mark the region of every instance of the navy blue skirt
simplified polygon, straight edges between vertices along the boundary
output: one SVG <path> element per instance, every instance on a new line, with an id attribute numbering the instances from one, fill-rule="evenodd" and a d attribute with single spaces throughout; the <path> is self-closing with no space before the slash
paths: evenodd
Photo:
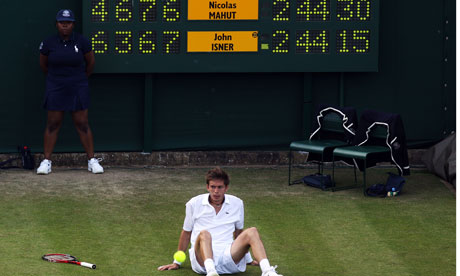
<path id="1" fill-rule="evenodd" d="M 88 109 L 90 103 L 89 92 L 89 87 L 87 78 L 72 79 L 66 78 L 61 79 L 48 76 L 46 83 L 46 93 L 43 106 L 46 110 L 53 111 L 76 111 Z"/>

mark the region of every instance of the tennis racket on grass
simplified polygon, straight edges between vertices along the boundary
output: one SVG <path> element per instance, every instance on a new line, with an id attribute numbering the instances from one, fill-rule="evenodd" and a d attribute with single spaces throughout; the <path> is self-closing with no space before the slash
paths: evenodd
<path id="1" fill-rule="evenodd" d="M 93 269 L 96 269 L 96 265 L 94 264 L 83 262 L 78 261 L 75 257 L 68 254 L 47 254 L 42 256 L 43 260 L 55 263 L 66 263 L 73 264 Z"/>

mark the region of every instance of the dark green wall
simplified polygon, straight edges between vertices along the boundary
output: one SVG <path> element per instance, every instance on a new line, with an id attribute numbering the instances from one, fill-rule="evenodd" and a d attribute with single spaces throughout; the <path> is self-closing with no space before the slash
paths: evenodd
<path id="1" fill-rule="evenodd" d="M 103 74 L 93 75 L 90 80 L 92 103 L 90 110 L 90 123 L 94 133 L 96 151 L 142 151 L 175 149 L 286 148 L 290 141 L 304 137 L 310 123 L 314 106 L 319 103 L 341 104 L 357 107 L 359 111 L 369 108 L 402 114 L 408 140 L 440 140 L 455 129 L 455 0 L 431 1 L 381 0 L 380 29 L 380 64 L 378 73 L 271 73 L 155 74 Z M 18 144 L 27 144 L 35 151 L 42 151 L 42 135 L 46 120 L 46 114 L 42 107 L 45 79 L 38 66 L 38 47 L 42 39 L 55 32 L 54 17 L 59 8 L 70 8 L 81 19 L 81 1 L 71 0 L 31 1 L 26 6 L 16 1 L 1 1 L 0 5 L 3 15 L 0 19 L 3 35 L 0 47 L 2 53 L 0 103 L 0 152 L 15 152 Z M 56 151 L 82 151 L 78 138 L 68 115 L 56 146 Z"/>

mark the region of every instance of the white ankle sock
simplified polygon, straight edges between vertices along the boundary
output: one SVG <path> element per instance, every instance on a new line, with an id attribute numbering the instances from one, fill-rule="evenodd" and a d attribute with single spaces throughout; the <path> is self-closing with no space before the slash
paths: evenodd
<path id="1" fill-rule="evenodd" d="M 215 268 L 214 260 L 209 258 L 204 261 L 205 268 L 207 272 L 213 271 L 217 270 Z"/>
<path id="2" fill-rule="evenodd" d="M 261 271 L 264 272 L 270 269 L 270 267 L 271 267 L 269 262 L 268 259 L 262 259 L 259 263 Z"/>

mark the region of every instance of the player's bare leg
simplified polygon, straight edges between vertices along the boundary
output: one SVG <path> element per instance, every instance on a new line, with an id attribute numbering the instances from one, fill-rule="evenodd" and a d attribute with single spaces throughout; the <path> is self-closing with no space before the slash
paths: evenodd
<path id="1" fill-rule="evenodd" d="M 195 254 L 197 260 L 200 265 L 205 267 L 207 272 L 207 276 L 219 276 L 216 271 L 215 266 L 213 259 L 212 242 L 212 238 L 209 232 L 205 230 L 201 231 L 196 240 L 194 248 Z"/>
<path id="2" fill-rule="evenodd" d="M 236 264 L 243 258 L 250 248 L 252 249 L 252 253 L 254 258 L 259 262 L 262 260 L 267 258 L 266 252 L 258 231 L 254 226 L 243 231 L 236 239 L 233 243 L 231 249 L 231 255 Z"/>
<path id="3" fill-rule="evenodd" d="M 250 248 L 251 248 L 254 259 L 259 262 L 260 267 L 262 271 L 262 276 L 283 276 L 275 272 L 276 265 L 275 267 L 270 266 L 263 243 L 261 239 L 258 231 L 256 227 L 252 227 L 245 230 L 237 237 L 233 243 L 230 251 L 233 259 L 236 264 L 243 258 Z"/>
<path id="4" fill-rule="evenodd" d="M 196 240 L 195 245 L 195 255 L 199 264 L 204 267 L 204 260 L 209 259 L 213 259 L 212 244 L 212 238 L 209 232 L 205 230 L 204 230 L 202 231 L 201 231 Z"/>

